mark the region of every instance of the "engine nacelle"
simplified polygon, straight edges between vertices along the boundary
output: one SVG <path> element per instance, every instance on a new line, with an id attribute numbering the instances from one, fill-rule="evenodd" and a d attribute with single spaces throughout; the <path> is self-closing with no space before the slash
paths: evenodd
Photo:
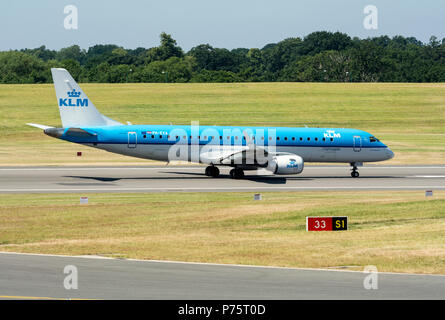
<path id="1" fill-rule="evenodd" d="M 275 156 L 270 160 L 268 164 L 267 169 L 275 174 L 282 175 L 294 174 L 298 174 L 302 172 L 304 168 L 304 162 L 301 156 L 295 155 L 278 155 L 280 156 Z"/>

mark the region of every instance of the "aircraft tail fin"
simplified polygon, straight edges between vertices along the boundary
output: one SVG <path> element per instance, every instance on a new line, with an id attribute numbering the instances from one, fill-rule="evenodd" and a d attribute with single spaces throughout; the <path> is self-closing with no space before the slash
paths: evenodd
<path id="1" fill-rule="evenodd" d="M 70 127 L 80 127 L 103 126 L 121 125 L 122 124 L 101 114 L 72 77 L 66 69 L 60 68 L 52 68 L 51 70 L 57 98 L 63 128 Z"/>

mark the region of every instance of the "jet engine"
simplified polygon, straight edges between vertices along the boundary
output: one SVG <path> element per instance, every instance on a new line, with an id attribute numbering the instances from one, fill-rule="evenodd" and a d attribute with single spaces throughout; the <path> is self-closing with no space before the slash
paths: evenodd
<path id="1" fill-rule="evenodd" d="M 299 174 L 303 171 L 304 167 L 304 162 L 301 156 L 295 155 L 279 155 L 273 157 L 268 163 L 267 169 L 275 174 L 282 175 Z"/>

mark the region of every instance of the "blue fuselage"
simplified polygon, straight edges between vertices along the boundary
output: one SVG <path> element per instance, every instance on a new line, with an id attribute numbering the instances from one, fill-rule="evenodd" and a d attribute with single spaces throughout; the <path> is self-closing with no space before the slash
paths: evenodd
<path id="1" fill-rule="evenodd" d="M 337 128 L 306 128 L 276 127 L 239 127 L 205 126 L 149 125 L 121 125 L 119 126 L 95 127 L 82 127 L 89 135 L 75 134 L 69 133 L 67 127 L 59 138 L 72 142 L 84 144 L 117 153 L 143 158 L 161 160 L 166 160 L 168 148 L 175 144 L 200 147 L 208 145 L 220 146 L 220 149 L 232 146 L 245 146 L 250 142 L 246 140 L 244 132 L 248 132 L 248 137 L 257 145 L 266 149 L 273 145 L 277 151 L 297 154 L 306 161 L 313 162 L 364 162 L 381 161 L 391 159 L 394 155 L 390 149 L 371 134 L 361 130 Z"/>

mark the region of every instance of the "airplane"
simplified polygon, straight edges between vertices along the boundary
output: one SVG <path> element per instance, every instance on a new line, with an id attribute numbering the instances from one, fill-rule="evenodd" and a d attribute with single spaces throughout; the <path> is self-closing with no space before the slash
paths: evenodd
<path id="1" fill-rule="evenodd" d="M 169 162 L 176 160 L 207 164 L 204 175 L 217 178 L 220 174 L 218 167 L 226 166 L 231 167 L 230 177 L 236 179 L 244 179 L 244 171 L 264 169 L 268 174 L 287 175 L 299 174 L 303 171 L 305 162 L 348 163 L 352 166 L 351 175 L 354 179 L 359 177 L 358 167 L 365 162 L 374 162 L 388 160 L 394 157 L 394 153 L 383 143 L 373 135 L 363 130 L 340 128 L 278 127 L 252 127 L 200 126 L 194 122 L 191 126 L 181 125 L 143 125 L 123 124 L 101 114 L 66 69 L 60 68 L 51 68 L 62 124 L 62 128 L 30 123 L 26 124 L 42 129 L 45 134 L 55 138 L 128 156 Z"/>

